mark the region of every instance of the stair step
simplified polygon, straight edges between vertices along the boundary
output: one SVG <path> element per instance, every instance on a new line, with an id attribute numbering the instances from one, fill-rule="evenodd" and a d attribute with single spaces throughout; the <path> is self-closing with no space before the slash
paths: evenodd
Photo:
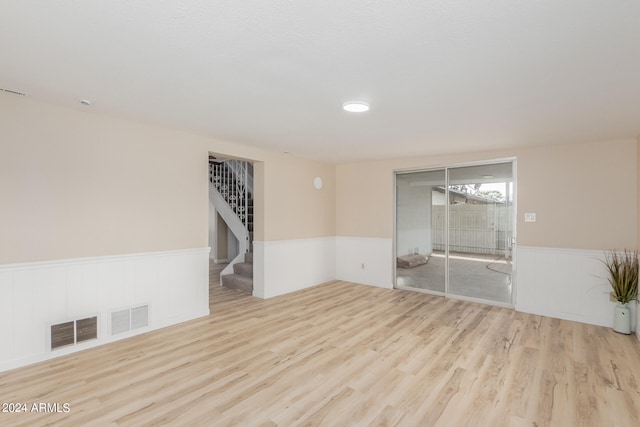
<path id="1" fill-rule="evenodd" d="M 253 264 L 253 252 L 247 252 L 249 253 L 245 253 L 244 258 L 245 263 Z"/>
<path id="2" fill-rule="evenodd" d="M 236 274 L 222 275 L 221 278 L 222 286 L 232 289 L 247 293 L 252 294 L 253 288 L 253 279 L 242 276 Z"/>
<path id="3" fill-rule="evenodd" d="M 239 275 L 250 278 L 253 278 L 253 265 L 252 263 L 248 263 L 244 262 L 246 263 L 237 263 L 233 265 L 234 274 Z"/>

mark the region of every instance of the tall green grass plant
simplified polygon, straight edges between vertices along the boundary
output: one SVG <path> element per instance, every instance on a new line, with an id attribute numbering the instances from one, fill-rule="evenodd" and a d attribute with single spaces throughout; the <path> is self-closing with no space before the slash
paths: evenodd
<path id="1" fill-rule="evenodd" d="M 626 304 L 638 298 L 638 284 L 639 268 L 638 251 L 630 251 L 625 249 L 624 252 L 610 251 L 606 252 L 604 262 L 609 274 L 608 280 L 612 288 L 615 299 L 622 304 Z"/>

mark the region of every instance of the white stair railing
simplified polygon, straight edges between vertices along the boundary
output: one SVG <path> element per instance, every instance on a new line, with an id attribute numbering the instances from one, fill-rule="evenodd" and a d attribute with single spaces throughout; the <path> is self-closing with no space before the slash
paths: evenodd
<path id="1" fill-rule="evenodd" d="M 226 166 L 229 169 L 238 177 L 246 177 L 246 180 L 239 178 L 245 182 L 249 193 L 253 194 L 253 166 L 250 162 L 235 160 L 224 160 L 223 162 Z"/>
<path id="2" fill-rule="evenodd" d="M 251 206 L 251 199 L 250 195 L 253 187 L 252 172 L 252 166 L 249 162 L 234 160 L 225 160 L 223 161 L 210 163 L 210 181 L 213 185 L 214 189 L 220 194 L 228 206 L 232 209 L 234 213 L 241 222 L 246 230 L 247 239 L 250 233 L 250 225 L 252 225 Z"/>
<path id="3" fill-rule="evenodd" d="M 220 274 L 223 275 L 233 273 L 233 264 L 244 261 L 244 253 L 251 251 L 251 234 L 253 223 L 252 211 L 253 167 L 249 162 L 234 160 L 211 160 L 209 167 L 210 188 L 214 205 L 219 213 L 239 242 L 239 253 Z"/>

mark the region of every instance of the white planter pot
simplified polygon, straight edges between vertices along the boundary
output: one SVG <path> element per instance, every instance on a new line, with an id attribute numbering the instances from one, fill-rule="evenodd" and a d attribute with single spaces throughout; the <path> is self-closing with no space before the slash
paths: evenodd
<path id="1" fill-rule="evenodd" d="M 630 310 L 627 304 L 622 304 L 618 303 L 614 310 L 614 324 L 613 328 L 616 332 L 624 334 L 631 334 L 631 317 Z"/>

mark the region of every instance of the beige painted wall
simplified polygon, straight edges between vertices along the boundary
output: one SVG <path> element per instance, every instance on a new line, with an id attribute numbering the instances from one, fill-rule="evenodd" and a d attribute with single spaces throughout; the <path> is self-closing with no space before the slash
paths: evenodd
<path id="1" fill-rule="evenodd" d="M 265 190 L 265 228 L 264 232 L 265 240 L 277 240 L 334 236 L 336 219 L 335 214 L 335 165 L 299 159 L 295 161 L 265 162 L 264 175 L 268 186 Z M 321 190 L 316 190 L 313 186 L 313 180 L 317 175 L 323 179 L 323 186 Z"/>
<path id="2" fill-rule="evenodd" d="M 273 152 L 97 114 L 92 111 L 58 107 L 25 98 L 2 94 L 0 102 L 0 264 L 192 248 L 207 246 L 208 218 L 207 156 L 210 151 L 258 161 L 256 170 L 256 216 L 256 240 L 275 240 L 335 235 L 335 166 Z M 325 188 L 319 193 L 312 187 L 312 178 L 316 175 L 324 176 Z"/>
<path id="3" fill-rule="evenodd" d="M 224 151 L 210 150 L 214 155 L 229 158 L 236 158 L 254 161 L 254 199 L 257 215 L 254 219 L 255 234 L 254 241 L 270 241 L 335 236 L 335 165 L 296 157 L 271 151 L 243 152 L 243 156 L 232 155 L 238 152 L 233 146 Z M 323 179 L 323 188 L 317 191 L 313 186 L 313 180 L 317 175 Z"/>
<path id="4" fill-rule="evenodd" d="M 637 247 L 639 224 L 638 141 L 633 140 L 430 157 L 347 164 L 337 166 L 101 115 L 85 110 L 63 108 L 5 94 L 0 99 L 0 264 L 200 247 L 207 246 L 207 154 L 213 152 L 256 161 L 256 240 L 265 241 L 332 236 L 393 237 L 393 170 L 443 165 L 518 156 L 518 232 L 520 245 L 593 249 Z M 524 224 L 521 213 L 534 210 L 539 218 L 536 224 Z M 319 192 L 311 184 L 314 176 L 322 176 L 325 186 Z"/>
<path id="5" fill-rule="evenodd" d="M 336 234 L 341 236 L 393 238 L 393 170 L 439 166 L 513 157 L 517 157 L 518 213 L 517 229 L 519 245 L 579 249 L 636 248 L 638 239 L 638 142 L 633 140 L 553 146 L 524 149 L 402 159 L 337 165 L 337 179 Z M 537 223 L 523 223 L 523 212 L 537 212 Z"/>

